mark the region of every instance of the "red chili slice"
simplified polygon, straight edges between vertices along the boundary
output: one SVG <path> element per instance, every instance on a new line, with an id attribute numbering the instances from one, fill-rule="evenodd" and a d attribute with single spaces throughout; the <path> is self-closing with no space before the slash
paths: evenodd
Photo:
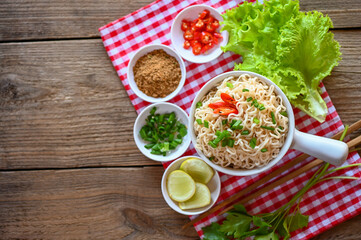
<path id="1" fill-rule="evenodd" d="M 193 48 L 195 44 L 199 44 L 201 43 L 197 40 L 191 40 L 190 43 L 191 47 Z"/>
<path id="2" fill-rule="evenodd" d="M 212 42 L 213 41 L 213 37 L 212 34 L 211 34 L 208 32 L 202 32 L 202 35 L 201 40 L 203 44 L 207 44 Z"/>
<path id="3" fill-rule="evenodd" d="M 197 31 L 201 31 L 205 26 L 205 25 L 202 19 L 198 19 L 195 25 L 195 27 Z"/>
<path id="4" fill-rule="evenodd" d="M 212 35 L 216 38 L 222 38 L 224 37 L 220 34 L 216 32 Z"/>
<path id="5" fill-rule="evenodd" d="M 203 45 L 202 49 L 202 53 L 206 53 L 209 49 L 213 48 L 215 44 L 213 42 Z"/>
<path id="6" fill-rule="evenodd" d="M 225 107 L 222 107 L 215 109 L 214 112 L 216 114 L 224 115 L 225 116 L 231 114 L 231 113 L 238 114 L 238 110 L 234 108 Z"/>
<path id="7" fill-rule="evenodd" d="M 218 20 L 216 18 L 212 23 L 211 26 L 214 27 L 212 28 L 216 30 L 220 25 Z"/>
<path id="8" fill-rule="evenodd" d="M 231 104 L 236 105 L 236 103 L 237 103 L 235 99 L 226 93 L 221 93 L 221 99 L 226 102 Z"/>
<path id="9" fill-rule="evenodd" d="M 235 105 L 227 103 L 228 102 L 214 102 L 216 103 L 211 103 L 207 106 L 213 109 L 222 108 L 220 107 L 234 108 L 236 109 Z"/>
<path id="10" fill-rule="evenodd" d="M 187 40 L 186 41 L 185 40 L 183 45 L 184 49 L 189 49 L 191 45 L 189 41 Z"/>
<path id="11" fill-rule="evenodd" d="M 185 40 L 192 40 L 194 36 L 192 32 L 189 30 L 188 30 L 183 34 L 185 35 L 183 35 Z"/>
<path id="12" fill-rule="evenodd" d="M 198 55 L 201 54 L 202 45 L 199 43 L 195 43 L 192 47 L 192 51 L 194 55 Z"/>
<path id="13" fill-rule="evenodd" d="M 193 39 L 196 40 L 201 41 L 202 35 L 202 33 L 197 31 L 193 33 L 193 37 L 194 35 Z"/>
<path id="14" fill-rule="evenodd" d="M 204 10 L 199 16 L 200 19 L 204 19 L 209 16 L 210 12 L 208 10 Z"/>
<path id="15" fill-rule="evenodd" d="M 208 23 L 206 26 L 206 31 L 209 32 L 214 32 L 214 28 L 213 28 L 211 23 Z"/>
<path id="16" fill-rule="evenodd" d="M 190 22 L 186 20 L 183 20 L 181 24 L 181 28 L 183 32 L 184 30 L 184 32 L 189 29 L 190 29 Z"/>

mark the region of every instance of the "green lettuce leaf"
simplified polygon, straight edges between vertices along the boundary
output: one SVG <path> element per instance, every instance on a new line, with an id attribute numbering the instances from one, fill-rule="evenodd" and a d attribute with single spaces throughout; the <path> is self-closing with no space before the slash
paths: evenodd
<path id="1" fill-rule="evenodd" d="M 319 84 L 322 79 L 329 75 L 334 67 L 338 65 L 341 53 L 339 43 L 333 39 L 333 34 L 328 30 L 333 26 L 330 18 L 317 11 L 304 13 L 299 11 L 299 2 L 290 0 L 269 0 L 262 4 L 258 2 L 254 3 L 245 3 L 222 14 L 224 21 L 222 30 L 229 31 L 229 41 L 227 45 L 222 47 L 223 51 L 230 51 L 242 55 L 243 63 L 236 65 L 234 70 L 242 70 L 255 72 L 265 76 L 277 84 L 283 91 L 294 106 L 299 108 L 317 120 L 323 122 L 327 114 L 327 107 L 320 94 Z"/>

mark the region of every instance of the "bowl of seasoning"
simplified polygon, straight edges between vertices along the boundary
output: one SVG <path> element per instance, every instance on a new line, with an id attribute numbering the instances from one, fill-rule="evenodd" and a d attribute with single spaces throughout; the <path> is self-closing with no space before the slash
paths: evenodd
<path id="1" fill-rule="evenodd" d="M 169 100 L 176 96 L 182 88 L 185 82 L 186 76 L 186 71 L 184 63 L 181 57 L 171 48 L 165 45 L 157 44 L 150 45 L 147 45 L 139 49 L 130 60 L 128 65 L 127 74 L 128 81 L 131 88 L 138 97 L 148 102 L 164 102 Z"/>
<path id="2" fill-rule="evenodd" d="M 171 29 L 171 41 L 177 52 L 185 59 L 194 63 L 205 63 L 214 60 L 222 54 L 221 46 L 225 46 L 228 41 L 228 32 L 224 31 L 220 32 L 221 27 L 219 23 L 223 21 L 221 14 L 215 9 L 209 6 L 201 4 L 188 7 L 181 11 L 174 20 Z"/>
<path id="3" fill-rule="evenodd" d="M 191 140 L 188 129 L 188 116 L 186 112 L 177 105 L 165 102 L 158 102 L 150 105 L 143 110 L 138 116 L 135 122 L 133 130 L 133 134 L 135 142 L 139 150 L 147 157 L 153 160 L 162 162 L 174 160 L 182 155 L 187 149 L 190 144 Z"/>

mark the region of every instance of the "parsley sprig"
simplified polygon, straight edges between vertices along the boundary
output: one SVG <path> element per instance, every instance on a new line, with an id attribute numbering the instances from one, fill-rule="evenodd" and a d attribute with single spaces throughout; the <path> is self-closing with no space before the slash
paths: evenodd
<path id="1" fill-rule="evenodd" d="M 330 165 L 328 162 L 322 165 L 309 180 L 305 186 L 287 203 L 275 211 L 270 213 L 260 214 L 252 216 L 248 213 L 243 205 L 234 205 L 233 209 L 229 211 L 226 218 L 221 225 L 217 223 L 213 223 L 209 226 L 203 228 L 204 237 L 203 240 L 210 240 L 217 239 L 221 240 L 238 239 L 242 239 L 253 236 L 255 240 L 270 240 L 289 239 L 291 235 L 291 232 L 308 226 L 309 216 L 303 215 L 300 211 L 300 203 L 305 193 L 315 185 L 321 182 L 332 179 L 358 179 L 357 177 L 343 176 L 336 176 L 326 177 L 330 174 L 342 169 L 359 166 L 361 166 L 361 163 L 352 164 L 328 170 Z M 342 141 L 346 134 L 348 127 L 347 125 L 340 139 Z"/>

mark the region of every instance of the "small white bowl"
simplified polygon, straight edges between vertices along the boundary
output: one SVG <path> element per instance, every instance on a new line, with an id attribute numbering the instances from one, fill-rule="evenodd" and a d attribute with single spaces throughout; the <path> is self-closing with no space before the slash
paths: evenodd
<path id="1" fill-rule="evenodd" d="M 179 208 L 178 202 L 172 200 L 169 196 L 166 185 L 168 175 L 173 171 L 179 169 L 182 163 L 186 160 L 190 158 L 195 158 L 199 159 L 203 161 L 202 159 L 196 156 L 186 156 L 176 160 L 169 165 L 165 171 L 162 178 L 161 184 L 161 188 L 163 196 L 168 205 L 174 210 L 179 213 L 186 215 L 197 215 L 202 213 L 208 210 L 214 205 L 218 198 L 220 193 L 221 187 L 221 183 L 219 175 L 217 171 L 211 167 L 212 168 L 214 172 L 214 176 L 213 177 L 207 185 L 211 193 L 211 203 L 208 205 L 204 207 L 195 209 L 190 209 L 186 211 Z"/>
<path id="2" fill-rule="evenodd" d="M 172 44 L 178 53 L 185 59 L 191 62 L 196 63 L 204 63 L 209 62 L 215 59 L 220 56 L 223 52 L 220 47 L 226 45 L 228 41 L 228 32 L 224 31 L 220 33 L 223 37 L 223 40 L 215 47 L 209 50 L 207 54 L 194 55 L 192 52 L 192 48 L 186 49 L 183 48 L 184 39 L 183 36 L 184 32 L 181 29 L 181 24 L 184 19 L 193 21 L 194 19 L 198 18 L 198 15 L 206 9 L 210 11 L 210 14 L 220 22 L 224 21 L 221 14 L 215 9 L 207 5 L 200 4 L 202 5 L 196 5 L 188 7 L 181 11 L 176 17 L 173 22 L 171 29 L 171 38 Z"/>
<path id="3" fill-rule="evenodd" d="M 144 46 L 137 51 L 131 58 L 128 64 L 127 71 L 127 78 L 130 86 L 134 93 L 140 98 L 148 102 L 154 103 L 157 102 L 163 102 L 168 101 L 174 97 L 179 93 L 183 86 L 185 82 L 186 76 L 186 70 L 184 62 L 179 54 L 171 48 L 165 45 L 159 44 L 152 44 Z M 134 75 L 133 68 L 140 57 L 141 57 L 152 51 L 156 50 L 161 49 L 171 56 L 175 57 L 179 64 L 181 71 L 181 79 L 179 83 L 177 88 L 170 94 L 163 98 L 155 98 L 147 95 L 141 91 L 139 89 L 134 79 Z"/>
<path id="4" fill-rule="evenodd" d="M 141 129 L 146 123 L 146 119 L 149 115 L 152 108 L 155 107 L 157 108 L 156 114 L 163 114 L 168 113 L 175 112 L 177 121 L 178 120 L 188 128 L 188 116 L 186 112 L 175 104 L 164 102 L 156 103 L 150 105 L 143 110 L 138 116 L 135 122 L 133 130 L 133 134 L 135 142 L 139 150 L 147 157 L 153 160 L 163 162 L 170 161 L 175 159 L 179 157 L 186 151 L 190 144 L 191 140 L 189 132 L 189 129 L 187 129 L 187 135 L 183 137 L 183 140 L 181 144 L 177 146 L 177 148 L 168 152 L 166 156 L 158 155 L 151 154 L 151 150 L 143 147 L 150 142 L 144 141 L 141 137 L 139 133 Z"/>

